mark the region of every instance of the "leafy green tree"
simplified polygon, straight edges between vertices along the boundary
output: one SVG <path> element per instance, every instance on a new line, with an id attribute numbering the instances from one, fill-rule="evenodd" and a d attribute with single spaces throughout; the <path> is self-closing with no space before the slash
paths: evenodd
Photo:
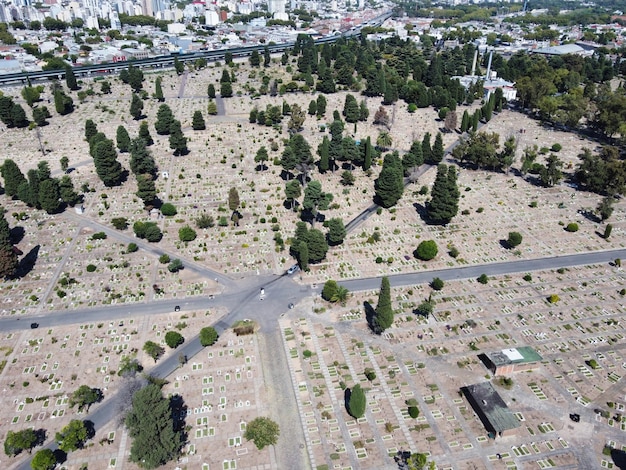
<path id="1" fill-rule="evenodd" d="M 28 106 L 32 108 L 34 103 L 40 101 L 41 92 L 43 91 L 43 87 L 39 86 L 37 87 L 27 86 L 22 89 L 21 95 L 24 99 L 28 105 Z"/>
<path id="2" fill-rule="evenodd" d="M 287 125 L 288 129 L 292 132 L 298 132 L 302 131 L 303 127 L 303 123 L 304 123 L 306 119 L 306 115 L 299 105 L 293 104 L 290 108 L 290 118 Z"/>
<path id="3" fill-rule="evenodd" d="M 444 285 L 444 281 L 438 277 L 434 277 L 430 284 L 431 288 L 435 290 L 435 291 L 439 291 L 443 289 Z"/>
<path id="4" fill-rule="evenodd" d="M 206 126 L 205 121 L 202 115 L 202 111 L 196 110 L 193 115 L 192 122 L 192 126 L 193 130 L 205 130 Z"/>
<path id="5" fill-rule="evenodd" d="M 228 200 L 229 209 L 233 212 L 237 211 L 240 205 L 240 201 L 239 194 L 236 188 L 235 187 L 231 187 L 229 191 Z"/>
<path id="6" fill-rule="evenodd" d="M 81 412 L 85 409 L 89 412 L 89 409 L 92 404 L 100 402 L 103 398 L 103 394 L 101 390 L 97 388 L 92 388 L 86 385 L 81 385 L 78 389 L 74 391 L 70 397 L 69 404 L 70 408 L 74 408 L 74 406 L 78 406 L 78 411 Z"/>
<path id="7" fill-rule="evenodd" d="M 266 447 L 276 445 L 280 432 L 278 424 L 266 417 L 258 417 L 247 423 L 244 434 L 244 438 L 249 441 L 253 441 L 257 449 L 261 450 Z"/>
<path id="8" fill-rule="evenodd" d="M 87 119 L 85 122 L 85 141 L 90 142 L 92 137 L 94 137 L 98 132 L 97 127 L 95 123 L 92 119 Z"/>
<path id="9" fill-rule="evenodd" d="M 218 113 L 218 111 L 217 104 L 212 100 L 211 99 L 207 105 L 207 113 L 212 116 L 217 115 Z"/>
<path id="10" fill-rule="evenodd" d="M 24 110 L 20 104 L 14 104 L 11 110 L 11 119 L 13 127 L 22 128 L 28 126 L 29 122 L 27 118 Z"/>
<path id="11" fill-rule="evenodd" d="M 15 432 L 11 430 L 8 431 L 4 443 L 4 450 L 6 455 L 11 457 L 19 454 L 24 450 L 30 451 L 37 444 L 38 438 L 37 433 L 32 429 L 28 428 L 23 430 Z"/>
<path id="12" fill-rule="evenodd" d="M 316 100 L 311 100 L 308 107 L 308 114 L 312 116 L 316 115 L 317 111 L 317 104 Z"/>
<path id="13" fill-rule="evenodd" d="M 257 151 L 254 159 L 256 163 L 259 163 L 259 168 L 262 170 L 266 168 L 265 163 L 269 158 L 267 150 L 265 146 L 261 146 Z"/>
<path id="14" fill-rule="evenodd" d="M 116 134 L 116 139 L 117 147 L 120 153 L 124 153 L 128 152 L 130 147 L 131 141 L 129 134 L 124 126 L 120 125 L 117 129 Z"/>
<path id="15" fill-rule="evenodd" d="M 347 233 L 345 226 L 342 219 L 338 218 L 331 218 L 328 222 L 328 232 L 327 234 L 328 244 L 332 246 L 341 244 L 344 240 Z"/>
<path id="16" fill-rule="evenodd" d="M 143 82 L 144 78 L 143 73 L 140 68 L 130 65 L 128 68 L 128 83 L 131 87 L 134 92 L 137 93 L 141 91 L 143 87 Z"/>
<path id="17" fill-rule="evenodd" d="M 170 348 L 174 349 L 183 344 L 184 342 L 184 337 L 179 333 L 175 331 L 168 331 L 165 336 L 165 342 Z"/>
<path id="18" fill-rule="evenodd" d="M 347 411 L 353 418 L 358 419 L 364 416 L 366 408 L 366 398 L 365 393 L 359 384 L 355 384 L 350 390 L 349 398 L 347 404 Z"/>
<path id="19" fill-rule="evenodd" d="M 134 120 L 138 120 L 142 119 L 143 115 L 143 111 L 144 105 L 143 101 L 137 94 L 133 93 L 132 96 L 130 108 L 130 114 Z"/>
<path id="20" fill-rule="evenodd" d="M 34 470 L 52 470 L 56 467 L 57 461 L 55 456 L 52 450 L 48 449 L 42 449 L 37 452 L 34 456 L 31 462 L 31 468 Z"/>
<path id="21" fill-rule="evenodd" d="M 390 148 L 393 142 L 392 139 L 391 135 L 386 131 L 381 131 L 378 136 L 376 142 L 377 146 L 380 147 L 385 150 Z"/>
<path id="22" fill-rule="evenodd" d="M 301 187 L 300 183 L 296 180 L 292 180 L 287 182 L 285 188 L 285 194 L 286 198 L 290 203 L 291 208 L 293 211 L 295 200 L 300 197 L 302 193 L 301 191 Z"/>
<path id="23" fill-rule="evenodd" d="M 163 347 L 158 344 L 154 342 L 149 340 L 150 341 L 146 341 L 142 349 L 149 356 L 154 359 L 155 362 L 157 362 L 159 358 L 163 355 L 165 351 Z"/>
<path id="24" fill-rule="evenodd" d="M 111 86 L 109 82 L 107 81 L 102 81 L 101 84 L 101 93 L 106 94 L 110 94 L 111 92 Z"/>
<path id="25" fill-rule="evenodd" d="M 199 336 L 200 342 L 203 347 L 211 346 L 217 342 L 219 336 L 216 330 L 212 327 L 205 327 L 200 330 Z"/>
<path id="26" fill-rule="evenodd" d="M 71 420 L 61 431 L 56 433 L 55 437 L 60 449 L 66 452 L 74 451 L 83 447 L 89 436 L 88 434 L 88 430 L 83 420 Z"/>
<path id="27" fill-rule="evenodd" d="M 508 237 L 506 241 L 507 246 L 510 248 L 514 248 L 518 246 L 522 243 L 522 235 L 518 232 L 509 232 Z"/>
<path id="28" fill-rule="evenodd" d="M 220 87 L 220 96 L 223 98 L 227 98 L 232 97 L 233 93 L 232 86 L 231 82 L 227 81 L 229 82 L 221 82 Z"/>
<path id="29" fill-rule="evenodd" d="M 554 154 L 550 154 L 546 161 L 546 164 L 542 166 L 539 176 L 543 184 L 548 187 L 552 187 L 560 181 L 563 177 L 561 169 L 563 166 L 563 162 Z"/>
<path id="30" fill-rule="evenodd" d="M 597 213 L 599 214 L 602 221 L 609 219 L 613 213 L 614 209 L 613 205 L 616 199 L 612 196 L 606 196 L 600 201 L 596 209 Z"/>
<path id="31" fill-rule="evenodd" d="M 45 106 L 39 106 L 34 108 L 33 109 L 33 120 L 37 125 L 41 127 L 45 126 L 49 124 L 47 120 L 51 115 L 47 107 Z"/>
<path id="32" fill-rule="evenodd" d="M 184 242 L 187 242 L 195 240 L 197 236 L 196 232 L 190 226 L 186 225 L 186 226 L 180 228 L 179 231 L 179 239 Z"/>
<path id="33" fill-rule="evenodd" d="M 168 271 L 172 273 L 176 273 L 185 268 L 184 267 L 182 260 L 178 259 L 173 259 L 168 265 Z"/>
<path id="34" fill-rule="evenodd" d="M 357 123 L 360 119 L 360 109 L 356 99 L 352 94 L 347 94 L 345 98 L 344 106 L 342 114 L 345 118 L 346 122 L 353 123 Z"/>
<path id="35" fill-rule="evenodd" d="M 132 439 L 130 460 L 145 469 L 153 469 L 161 466 L 177 458 L 184 443 L 184 422 L 177 423 L 174 418 L 176 412 L 172 406 L 172 400 L 164 397 L 159 386 L 155 384 L 150 384 L 135 393 L 132 400 L 132 409 L 125 417 L 125 424 Z"/>
<path id="36" fill-rule="evenodd" d="M 316 101 L 317 113 L 318 118 L 324 116 L 326 112 L 327 102 L 327 101 L 324 95 L 320 94 L 317 99 Z"/>
<path id="37" fill-rule="evenodd" d="M 112 140 L 106 139 L 97 144 L 95 148 L 94 164 L 96 169 L 96 173 L 105 185 L 105 186 L 110 187 L 117 186 L 121 184 L 124 178 L 124 171 L 121 165 L 117 159 L 117 155 Z"/>
<path id="38" fill-rule="evenodd" d="M 162 77 L 157 77 L 155 81 L 155 95 L 154 95 L 158 102 L 164 102 L 165 100 L 163 93 L 162 86 Z"/>
<path id="39" fill-rule="evenodd" d="M 79 88 L 76 77 L 71 66 L 66 66 L 65 70 L 65 74 L 66 84 L 69 89 L 73 91 L 75 91 L 79 89 Z"/>
<path id="40" fill-rule="evenodd" d="M 380 334 L 390 327 L 393 323 L 394 317 L 391 301 L 390 285 L 388 277 L 384 276 L 382 280 L 377 304 L 372 321 L 372 326 L 375 333 Z"/>
<path id="41" fill-rule="evenodd" d="M 157 112 L 157 120 L 155 123 L 155 127 L 157 134 L 162 135 L 169 135 L 171 131 L 172 123 L 174 122 L 174 118 L 171 110 L 168 105 L 162 104 L 159 108 Z"/>
<path id="42" fill-rule="evenodd" d="M 379 175 L 375 182 L 375 190 L 376 196 L 379 201 L 380 205 L 386 208 L 391 207 L 396 204 L 401 197 L 404 191 L 403 172 L 402 163 L 399 158 L 397 152 L 385 155 L 383 162 L 383 166 Z"/>
<path id="43" fill-rule="evenodd" d="M 208 87 L 207 92 L 209 100 L 210 99 L 215 99 L 216 97 L 216 92 L 214 84 L 209 84 Z"/>
<path id="44" fill-rule="evenodd" d="M 454 167 L 440 164 L 437 169 L 437 174 L 431 192 L 431 199 L 426 205 L 427 214 L 428 218 L 432 223 L 446 225 L 458 212 L 458 202 L 460 195 L 457 185 L 457 177 Z"/>
<path id="45" fill-rule="evenodd" d="M 438 248 L 436 242 L 433 240 L 425 240 L 420 243 L 415 251 L 415 256 L 421 260 L 426 261 L 432 260 L 436 256 L 438 252 Z"/>
<path id="46" fill-rule="evenodd" d="M 0 172 L 4 180 L 4 190 L 8 197 L 15 198 L 18 196 L 18 189 L 20 185 L 27 182 L 25 177 L 16 163 L 10 159 L 6 159 L 0 168 Z"/>
<path id="47" fill-rule="evenodd" d="M 174 61 L 174 67 L 177 74 L 178 75 L 182 75 L 184 72 L 185 65 L 177 59 L 179 58 L 175 56 Z"/>

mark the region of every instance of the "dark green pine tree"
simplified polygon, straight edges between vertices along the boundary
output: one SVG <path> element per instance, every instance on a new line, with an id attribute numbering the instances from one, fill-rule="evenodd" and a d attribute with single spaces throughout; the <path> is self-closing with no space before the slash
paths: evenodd
<path id="1" fill-rule="evenodd" d="M 132 140 L 130 147 L 130 160 L 129 162 L 131 170 L 134 175 L 147 174 L 154 178 L 157 169 L 155 161 L 150 152 L 146 147 L 145 140 L 140 137 Z"/>
<path id="2" fill-rule="evenodd" d="M 317 99 L 316 101 L 317 105 L 317 116 L 320 117 L 324 116 L 326 112 L 327 102 L 327 101 L 324 95 L 320 94 Z"/>
<path id="3" fill-rule="evenodd" d="M 23 128 L 28 126 L 29 122 L 26 116 L 26 114 L 23 108 L 20 104 L 15 103 L 12 107 L 11 112 L 11 117 L 13 125 L 18 128 Z"/>
<path id="4" fill-rule="evenodd" d="M 49 178 L 42 181 L 39 186 L 39 191 L 38 195 L 40 207 L 49 214 L 54 214 L 59 212 L 61 208 L 59 182 L 55 179 Z"/>
<path id="5" fill-rule="evenodd" d="M 157 134 L 162 135 L 169 135 L 174 119 L 171 109 L 167 105 L 163 104 L 159 108 L 157 112 L 157 120 L 155 123 L 155 127 Z"/>
<path id="6" fill-rule="evenodd" d="M 431 151 L 430 161 L 428 163 L 434 164 L 438 164 L 443 160 L 445 149 L 444 151 L 442 136 L 440 132 L 438 132 L 435 138 L 435 141 Z"/>
<path id="7" fill-rule="evenodd" d="M 9 224 L 4 216 L 5 212 L 4 208 L 0 206 L 0 278 L 4 279 L 12 277 L 16 273 L 18 266 L 18 257 L 17 252 L 13 249 L 13 245 L 11 241 L 10 230 Z"/>
<path id="8" fill-rule="evenodd" d="M 360 384 L 356 384 L 350 390 L 349 399 L 347 403 L 347 411 L 353 418 L 358 419 L 364 416 L 366 410 L 366 406 L 367 402 L 364 390 L 361 388 Z"/>
<path id="9" fill-rule="evenodd" d="M 55 109 L 57 113 L 61 115 L 65 115 L 71 113 L 74 109 L 73 102 L 72 98 L 66 95 L 60 90 L 56 90 L 54 94 L 54 99 Z"/>
<path id="10" fill-rule="evenodd" d="M 79 89 L 79 88 L 76 77 L 71 66 L 66 66 L 65 70 L 66 73 L 65 78 L 66 80 L 66 84 L 70 90 L 74 91 Z"/>
<path id="11" fill-rule="evenodd" d="M 426 207 L 428 220 L 432 223 L 444 225 L 448 223 L 458 212 L 458 203 L 460 195 L 457 184 L 457 176 L 454 167 L 440 164 L 437 169 L 437 174 L 431 192 L 431 198 Z"/>
<path id="12" fill-rule="evenodd" d="M 207 92 L 209 99 L 215 99 L 216 95 L 216 92 L 214 84 L 209 84 L 207 90 Z"/>
<path id="13" fill-rule="evenodd" d="M 365 100 L 361 100 L 359 108 L 359 120 L 362 121 L 367 121 L 367 120 L 369 116 L 369 110 L 367 106 L 367 104 Z"/>
<path id="14" fill-rule="evenodd" d="M 140 124 L 138 136 L 144 140 L 146 146 L 151 146 L 154 142 L 149 130 L 148 123 L 145 121 Z"/>
<path id="15" fill-rule="evenodd" d="M 403 169 L 402 164 L 396 151 L 385 156 L 383 162 L 383 166 L 379 175 L 375 182 L 375 191 L 378 202 L 381 206 L 387 208 L 395 205 L 402 195 L 404 190 L 403 173 Z"/>
<path id="16" fill-rule="evenodd" d="M 252 67 L 259 67 L 260 65 L 260 56 L 257 50 L 253 50 L 249 58 L 249 62 Z"/>
<path id="17" fill-rule="evenodd" d="M 426 132 L 423 138 L 422 143 L 422 156 L 424 160 L 424 162 L 430 162 L 432 157 L 431 156 L 432 151 L 431 144 L 431 134 L 428 132 Z"/>
<path id="18" fill-rule="evenodd" d="M 359 106 L 355 97 L 351 94 L 347 94 L 345 98 L 344 108 L 342 114 L 345 118 L 346 122 L 352 123 L 356 123 L 360 118 L 360 111 Z"/>
<path id="19" fill-rule="evenodd" d="M 385 90 L 383 100 L 383 104 L 386 105 L 390 105 L 394 103 L 398 100 L 398 92 L 397 88 L 395 84 L 387 83 L 385 87 Z"/>
<path id="20" fill-rule="evenodd" d="M 110 187 L 117 186 L 121 184 L 124 178 L 124 171 L 121 165 L 117 159 L 117 154 L 112 140 L 106 139 L 97 143 L 94 153 L 94 163 L 97 174 L 104 184 L 105 186 Z"/>
<path id="21" fill-rule="evenodd" d="M 129 151 L 131 140 L 129 135 L 127 131 L 124 126 L 121 125 L 117 127 L 116 138 L 117 147 L 120 153 L 125 153 Z"/>
<path id="22" fill-rule="evenodd" d="M 90 119 L 89 119 L 85 121 L 85 139 L 88 143 L 94 135 L 95 136 L 98 132 L 97 127 L 94 121 Z"/>
<path id="23" fill-rule="evenodd" d="M 73 183 L 69 175 L 63 175 L 59 182 L 59 191 L 61 200 L 65 203 L 71 207 L 81 203 L 84 197 L 75 191 Z"/>
<path id="24" fill-rule="evenodd" d="M 469 128 L 470 124 L 470 118 L 469 114 L 467 110 L 465 110 L 462 117 L 462 120 L 460 129 L 461 133 L 462 133 L 466 132 Z"/>
<path id="25" fill-rule="evenodd" d="M 382 277 L 378 301 L 372 320 L 372 328 L 375 333 L 380 334 L 393 325 L 394 317 L 391 300 L 390 285 L 388 277 Z"/>
<path id="26" fill-rule="evenodd" d="M 155 93 L 154 97 L 156 98 L 158 102 L 164 102 L 165 100 L 163 93 L 162 86 L 162 77 L 157 77 L 155 81 Z"/>
<path id="27" fill-rule="evenodd" d="M 326 66 L 323 60 L 318 69 L 318 80 L 316 84 L 316 90 L 322 93 L 330 94 L 335 93 L 336 89 L 336 85 L 330 68 Z M 319 102 L 318 105 L 318 114 L 320 113 L 319 108 Z"/>
<path id="28" fill-rule="evenodd" d="M 185 67 L 184 63 L 180 62 L 178 59 L 178 57 L 174 57 L 174 65 L 177 75 L 182 75 L 184 72 Z"/>
<path id="29" fill-rule="evenodd" d="M 308 113 L 311 117 L 312 116 L 316 115 L 317 111 L 317 103 L 315 100 L 311 100 L 308 107 Z"/>
<path id="30" fill-rule="evenodd" d="M 139 120 L 143 118 L 143 113 L 144 103 L 138 95 L 133 93 L 132 96 L 130 109 L 130 113 L 134 120 Z"/>
<path id="31" fill-rule="evenodd" d="M 98 143 L 103 141 L 107 139 L 106 135 L 101 132 L 97 132 L 94 136 L 90 138 L 89 143 L 89 151 L 92 158 L 95 157 L 95 149 Z"/>
<path id="32" fill-rule="evenodd" d="M 4 180 L 4 188 L 6 195 L 14 199 L 18 196 L 18 190 L 21 184 L 27 183 L 26 178 L 14 161 L 10 159 L 6 159 L 0 168 L 0 172 Z"/>
<path id="33" fill-rule="evenodd" d="M 225 81 L 227 82 L 221 82 L 220 87 L 220 96 L 223 98 L 227 98 L 232 97 L 233 94 L 232 85 L 230 81 Z"/>
<path id="34" fill-rule="evenodd" d="M 33 120 L 37 125 L 37 126 L 41 127 L 45 126 L 49 124 L 47 120 L 51 115 L 49 111 L 46 106 L 38 106 L 33 108 L 32 112 L 33 116 Z"/>
<path id="35" fill-rule="evenodd" d="M 193 130 L 205 130 L 206 128 L 205 120 L 204 119 L 201 111 L 200 110 L 196 110 L 193 115 L 192 122 L 192 126 Z"/>
<path id="36" fill-rule="evenodd" d="M 478 130 L 479 122 L 481 118 L 481 113 L 480 109 L 477 109 L 473 114 L 471 120 L 471 124 L 473 132 L 475 132 Z"/>
<path id="37" fill-rule="evenodd" d="M 414 140 L 409 151 L 403 156 L 402 163 L 405 175 L 408 175 L 411 169 L 418 167 L 424 163 L 422 153 L 422 149 L 421 142 Z"/>
<path id="38" fill-rule="evenodd" d="M 171 125 L 170 131 L 169 142 L 170 148 L 174 150 L 174 155 L 176 156 L 185 155 L 189 152 L 187 146 L 187 139 L 183 134 L 180 121 L 174 120 Z"/>

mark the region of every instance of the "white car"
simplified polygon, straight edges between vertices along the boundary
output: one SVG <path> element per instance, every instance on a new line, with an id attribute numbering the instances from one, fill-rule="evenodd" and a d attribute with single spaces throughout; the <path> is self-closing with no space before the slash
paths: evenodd
<path id="1" fill-rule="evenodd" d="M 296 264 L 292 266 L 287 270 L 287 274 L 290 275 L 296 272 L 300 269 L 298 264 Z"/>

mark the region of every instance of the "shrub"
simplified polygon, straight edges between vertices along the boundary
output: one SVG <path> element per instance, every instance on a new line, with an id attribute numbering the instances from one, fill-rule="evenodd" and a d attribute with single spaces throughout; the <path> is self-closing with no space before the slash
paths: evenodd
<path id="1" fill-rule="evenodd" d="M 547 298 L 548 302 L 552 304 L 556 304 L 560 299 L 558 295 L 556 294 L 552 294 Z"/>
<path id="2" fill-rule="evenodd" d="M 170 262 L 170 258 L 168 254 L 162 254 L 159 258 L 159 262 L 162 264 L 166 264 Z"/>
<path id="3" fill-rule="evenodd" d="M 433 259 L 438 253 L 438 248 L 436 242 L 433 240 L 427 240 L 421 242 L 418 246 L 414 253 L 417 258 L 424 261 L 428 261 Z"/>
<path id="4" fill-rule="evenodd" d="M 332 280 L 328 280 L 324 285 L 322 292 L 322 298 L 327 301 L 331 301 L 331 300 L 337 293 L 339 287 L 336 281 Z"/>
<path id="5" fill-rule="evenodd" d="M 138 251 L 138 247 L 136 243 L 130 242 L 127 248 L 127 253 L 133 253 L 137 251 Z"/>
<path id="6" fill-rule="evenodd" d="M 308 349 L 303 351 L 303 357 L 308 358 L 310 358 L 311 357 L 313 353 L 309 350 Z"/>
<path id="7" fill-rule="evenodd" d="M 107 238 L 107 236 L 105 232 L 96 232 L 98 233 L 94 233 L 91 238 L 93 240 L 103 240 Z"/>
<path id="8" fill-rule="evenodd" d="M 409 406 L 408 411 L 409 415 L 411 418 L 416 419 L 419 415 L 419 410 L 417 406 Z"/>
<path id="9" fill-rule="evenodd" d="M 509 248 L 513 248 L 516 247 L 520 245 L 522 241 L 522 235 L 518 232 L 509 232 L 506 242 Z"/>
<path id="10" fill-rule="evenodd" d="M 175 331 L 168 331 L 165 336 L 165 342 L 170 348 L 174 349 L 184 343 L 184 337 L 179 333 Z"/>
<path id="11" fill-rule="evenodd" d="M 184 267 L 183 262 L 179 259 L 174 259 L 169 263 L 168 267 L 168 271 L 172 273 L 175 273 L 183 269 L 184 269 Z"/>
<path id="12" fill-rule="evenodd" d="M 579 229 L 579 227 L 577 223 L 570 223 L 566 226 L 565 230 L 569 232 L 577 232 Z"/>
<path id="13" fill-rule="evenodd" d="M 179 237 L 180 241 L 187 242 L 195 240 L 195 239 L 197 235 L 195 231 L 190 226 L 186 225 L 186 226 L 180 228 L 179 231 Z"/>
<path id="14" fill-rule="evenodd" d="M 454 247 L 451 247 L 448 253 L 452 258 L 457 258 L 459 255 L 460 254 L 458 249 L 457 248 L 453 246 Z"/>
<path id="15" fill-rule="evenodd" d="M 444 285 L 444 281 L 437 277 L 433 279 L 430 284 L 431 288 L 437 291 L 439 291 L 443 289 Z"/>
<path id="16" fill-rule="evenodd" d="M 376 375 L 374 370 L 371 368 L 366 368 L 364 372 L 364 374 L 366 377 L 370 382 L 376 379 Z"/>
<path id="17" fill-rule="evenodd" d="M 489 280 L 488 276 L 487 275 L 483 273 L 477 279 L 478 282 L 482 284 L 487 284 Z"/>
<path id="18" fill-rule="evenodd" d="M 556 144 L 553 144 L 550 150 L 553 152 L 558 152 L 562 149 L 562 145 L 558 143 L 554 143 Z"/>
<path id="19" fill-rule="evenodd" d="M 203 347 L 211 346 L 217 341 L 219 336 L 216 330 L 212 327 L 205 327 L 200 330 L 199 336 L 200 342 Z"/>
<path id="20" fill-rule="evenodd" d="M 175 206 L 173 204 L 169 203 L 164 203 L 161 207 L 161 213 L 165 216 L 173 216 L 177 214 L 177 210 Z"/>
<path id="21" fill-rule="evenodd" d="M 523 279 L 528 282 L 531 282 L 532 281 L 532 277 L 531 274 L 528 274 L 524 275 Z"/>
<path id="22" fill-rule="evenodd" d="M 87 272 L 95 272 L 97 268 L 95 265 L 91 264 L 88 264 L 86 268 Z"/>

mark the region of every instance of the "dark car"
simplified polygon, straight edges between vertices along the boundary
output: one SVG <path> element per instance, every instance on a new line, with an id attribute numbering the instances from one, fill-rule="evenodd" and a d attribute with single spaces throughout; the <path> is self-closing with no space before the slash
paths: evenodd
<path id="1" fill-rule="evenodd" d="M 31 323 L 30 325 L 31 329 L 35 329 L 39 327 L 39 324 L 37 323 Z"/>

